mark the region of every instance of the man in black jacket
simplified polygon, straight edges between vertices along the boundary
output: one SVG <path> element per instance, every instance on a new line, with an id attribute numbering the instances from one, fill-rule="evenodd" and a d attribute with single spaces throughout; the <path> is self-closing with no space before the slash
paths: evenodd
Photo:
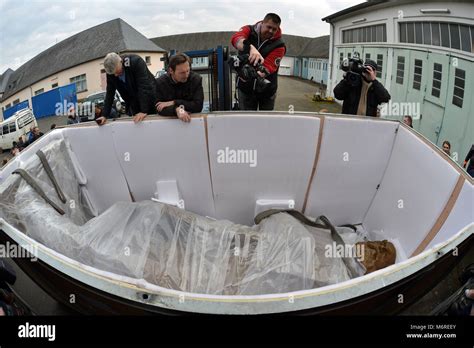
<path id="1" fill-rule="evenodd" d="M 191 71 L 191 61 L 189 57 L 182 53 L 178 53 L 170 58 L 168 66 L 168 73 L 163 75 L 156 79 L 156 92 L 157 98 L 156 109 L 161 116 L 176 116 L 184 122 L 191 122 L 190 113 L 197 113 L 202 112 L 204 96 L 202 82 L 202 77 L 198 74 Z"/>
<path id="2" fill-rule="evenodd" d="M 143 120 L 147 114 L 155 114 L 154 105 L 156 101 L 154 77 L 149 70 L 144 60 L 139 56 L 134 54 L 120 55 L 116 53 L 108 53 L 104 60 L 104 67 L 107 74 L 107 84 L 106 95 L 102 112 L 102 116 L 96 119 L 97 123 L 100 125 L 106 124 L 106 119 L 110 117 L 111 110 L 115 95 L 117 89 L 127 106 L 127 114 L 134 117 L 134 122 L 139 122 Z"/>
<path id="3" fill-rule="evenodd" d="M 356 115 L 377 117 L 377 109 L 379 104 L 388 102 L 391 97 L 387 90 L 384 87 L 376 78 L 377 63 L 369 59 L 363 64 L 367 71 L 362 73 L 361 82 L 358 86 L 354 86 L 347 80 L 346 76 L 338 84 L 334 89 L 335 98 L 339 100 L 343 100 L 342 113 Z"/>

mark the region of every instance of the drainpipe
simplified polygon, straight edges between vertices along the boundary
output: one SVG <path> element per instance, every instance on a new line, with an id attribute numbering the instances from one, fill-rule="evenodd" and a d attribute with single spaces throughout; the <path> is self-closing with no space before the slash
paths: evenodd
<path id="1" fill-rule="evenodd" d="M 333 81 L 332 76 L 334 64 L 333 65 L 334 60 L 334 56 L 335 36 L 335 27 L 333 23 L 334 22 L 329 22 L 329 23 L 331 27 L 330 33 L 332 33 L 332 42 L 330 55 L 330 59 L 328 69 L 328 79 L 326 95 L 329 96 L 333 96 L 333 92 L 332 81 Z M 331 42 L 331 38 L 330 36 L 330 40 Z"/>
<path id="2" fill-rule="evenodd" d="M 29 87 L 30 91 L 30 95 L 29 106 L 33 112 L 32 99 L 33 95 L 32 90 L 32 86 L 30 85 Z"/>

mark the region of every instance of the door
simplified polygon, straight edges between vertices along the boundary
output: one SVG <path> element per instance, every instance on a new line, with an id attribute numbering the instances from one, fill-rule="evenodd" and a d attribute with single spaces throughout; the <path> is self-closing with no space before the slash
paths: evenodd
<path id="1" fill-rule="evenodd" d="M 307 58 L 303 58 L 302 61 L 302 78 L 307 79 L 308 79 L 309 67 L 309 59 Z"/>
<path id="2" fill-rule="evenodd" d="M 450 70 L 445 82 L 447 89 L 445 103 L 445 112 L 441 127 L 437 145 L 440 146 L 444 140 L 448 140 L 451 144 L 451 153 L 457 155 L 454 159 L 461 165 L 472 144 L 474 144 L 474 98 L 471 97 L 474 95 L 474 62 L 454 57 L 449 57 L 449 66 L 446 68 Z"/>
<path id="3" fill-rule="evenodd" d="M 15 122 L 10 122 L 8 123 L 4 123 L 2 127 L 2 139 L 0 145 L 3 149 L 11 149 L 13 146 L 13 141 L 16 141 L 13 136 L 17 133 L 15 131 L 16 129 Z M 10 131 L 13 130 L 13 132 Z"/>
<path id="4" fill-rule="evenodd" d="M 410 52 L 405 49 L 394 49 L 394 57 L 392 67 L 392 75 L 390 90 L 391 98 L 392 102 L 405 102 L 406 100 L 408 88 L 408 80 L 409 82 L 408 73 L 410 56 Z"/>
<path id="5" fill-rule="evenodd" d="M 420 121 L 423 117 L 424 111 L 424 102 L 423 104 L 428 78 L 427 68 L 428 60 L 428 56 L 427 52 L 424 52 L 412 50 L 408 59 L 408 70 L 407 80 L 408 84 L 407 89 L 407 93 L 405 101 L 413 107 L 411 108 L 419 111 L 419 115 L 411 115 L 413 118 L 413 127 L 418 130 L 420 126 Z"/>
<path id="6" fill-rule="evenodd" d="M 438 144 L 442 124 L 445 111 L 446 98 L 450 71 L 449 66 L 449 56 L 431 53 L 428 56 L 426 67 L 426 79 L 427 77 L 425 96 L 423 102 L 423 115 L 419 123 L 419 131 L 431 140 L 433 143 Z"/>

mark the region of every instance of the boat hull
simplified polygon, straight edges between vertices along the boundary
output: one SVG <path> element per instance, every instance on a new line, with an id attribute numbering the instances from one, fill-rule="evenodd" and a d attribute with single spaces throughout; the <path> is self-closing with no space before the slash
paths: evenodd
<path id="1" fill-rule="evenodd" d="M 457 254 L 447 253 L 429 265 L 397 282 L 370 293 L 347 300 L 329 305 L 291 312 L 279 313 L 274 315 L 392 315 L 400 313 L 427 293 L 453 270 L 460 260 L 470 252 L 474 252 L 474 234 L 470 236 L 457 246 Z M 136 301 L 132 301 L 103 291 L 81 282 L 61 272 L 39 259 L 35 263 L 26 258 L 15 258 L 14 261 L 28 277 L 56 301 L 68 307 L 74 313 L 88 315 L 196 315 L 197 313 L 187 312 L 155 306 Z M 0 243 L 18 245 L 9 235 L 0 229 Z M 76 297 L 74 303 L 69 302 L 71 293 Z M 403 295 L 403 302 L 399 303 L 400 295 Z"/>

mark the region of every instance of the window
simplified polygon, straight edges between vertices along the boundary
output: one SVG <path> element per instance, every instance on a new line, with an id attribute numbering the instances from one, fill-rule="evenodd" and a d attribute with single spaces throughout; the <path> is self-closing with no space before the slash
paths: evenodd
<path id="1" fill-rule="evenodd" d="M 399 26 L 399 41 L 403 43 L 406 42 L 407 42 L 407 23 L 400 23 Z"/>
<path id="2" fill-rule="evenodd" d="M 86 74 L 83 74 L 72 78 L 70 78 L 70 82 L 76 84 L 76 92 L 78 93 L 82 92 L 87 91 L 87 87 Z"/>
<path id="3" fill-rule="evenodd" d="M 35 96 L 40 94 L 44 92 L 44 88 L 42 88 L 34 92 L 35 94 Z"/>
<path id="4" fill-rule="evenodd" d="M 432 37 L 431 30 L 431 26 L 429 22 L 425 22 L 422 24 L 423 38 L 423 44 L 427 45 L 431 45 L 431 35 Z"/>
<path id="5" fill-rule="evenodd" d="M 470 27 L 471 39 L 471 52 L 474 53 L 474 26 L 472 26 Z"/>
<path id="6" fill-rule="evenodd" d="M 441 37 L 441 45 L 445 47 L 450 47 L 449 27 L 447 23 L 440 23 Z"/>
<path id="7" fill-rule="evenodd" d="M 21 100 L 17 99 L 13 101 L 13 105 L 16 105 L 20 103 L 20 101 Z"/>
<path id="8" fill-rule="evenodd" d="M 417 22 L 416 24 L 415 22 L 415 43 L 417 44 L 421 44 L 423 43 L 423 39 L 422 24 L 421 22 Z"/>
<path id="9" fill-rule="evenodd" d="M 9 127 L 8 125 L 4 125 L 3 128 L 3 135 L 8 134 L 9 134 Z"/>
<path id="10" fill-rule="evenodd" d="M 366 53 L 365 56 L 365 60 L 370 59 L 371 58 L 371 54 L 370 53 Z"/>
<path id="11" fill-rule="evenodd" d="M 383 67 L 383 55 L 381 54 L 377 54 L 377 64 L 378 68 L 376 73 L 376 77 L 380 78 L 382 77 Z"/>
<path id="12" fill-rule="evenodd" d="M 404 78 L 405 61 L 405 57 L 403 56 L 398 56 L 397 59 L 397 70 L 396 83 L 401 84 L 403 84 Z"/>
<path id="13" fill-rule="evenodd" d="M 342 39 L 343 43 L 373 42 L 387 42 L 386 33 L 386 24 L 381 24 L 379 25 L 367 26 L 365 27 L 343 30 L 342 35 Z"/>
<path id="14" fill-rule="evenodd" d="M 5 107 L 5 109 L 7 109 L 11 107 L 11 105 L 9 102 Z"/>
<path id="15" fill-rule="evenodd" d="M 305 59 L 304 64 L 304 68 L 308 67 L 307 66 L 307 62 Z"/>
<path id="16" fill-rule="evenodd" d="M 474 46 L 474 26 L 456 23 L 434 22 L 406 22 L 402 23 L 399 23 L 399 38 L 401 43 L 412 43 L 437 46 L 441 46 L 453 49 L 474 53 L 473 44 Z"/>
<path id="17" fill-rule="evenodd" d="M 151 56 L 146 56 L 145 59 L 147 65 L 150 65 L 151 63 Z"/>
<path id="18" fill-rule="evenodd" d="M 9 132 L 12 133 L 16 131 L 16 126 L 14 122 L 12 123 L 10 123 L 9 126 Z"/>
<path id="19" fill-rule="evenodd" d="M 414 23 L 407 23 L 407 42 L 410 43 L 414 43 L 415 41 L 415 30 Z"/>
<path id="20" fill-rule="evenodd" d="M 460 50 L 459 49 L 461 48 L 460 43 L 460 36 L 459 25 L 457 24 L 451 24 L 449 25 L 450 29 L 450 32 L 451 48 Z"/>
<path id="21" fill-rule="evenodd" d="M 58 83 L 54 83 L 53 85 L 52 83 L 52 88 L 57 88 L 58 87 Z"/>
<path id="22" fill-rule="evenodd" d="M 469 26 L 465 25 L 460 25 L 461 48 L 464 51 L 471 52 L 472 50 L 471 43 L 470 30 Z"/>
<path id="23" fill-rule="evenodd" d="M 339 66 L 340 68 L 342 65 L 343 60 L 344 56 L 343 53 L 340 53 Z"/>
<path id="24" fill-rule="evenodd" d="M 461 108 L 462 108 L 463 104 L 464 91 L 465 85 L 465 71 L 457 68 L 455 70 L 455 79 L 453 95 L 452 103 L 457 106 Z"/>
<path id="25" fill-rule="evenodd" d="M 432 41 L 432 45 L 439 46 L 440 46 L 441 39 L 440 32 L 440 23 L 436 22 L 435 23 L 431 23 Z"/>
<path id="26" fill-rule="evenodd" d="M 415 60 L 414 77 L 413 84 L 413 88 L 419 90 L 421 89 L 422 71 L 422 60 L 416 59 Z"/>
<path id="27" fill-rule="evenodd" d="M 440 96 L 441 85 L 442 77 L 442 65 L 438 63 L 434 63 L 433 72 L 433 77 L 432 96 L 439 98 Z"/>

